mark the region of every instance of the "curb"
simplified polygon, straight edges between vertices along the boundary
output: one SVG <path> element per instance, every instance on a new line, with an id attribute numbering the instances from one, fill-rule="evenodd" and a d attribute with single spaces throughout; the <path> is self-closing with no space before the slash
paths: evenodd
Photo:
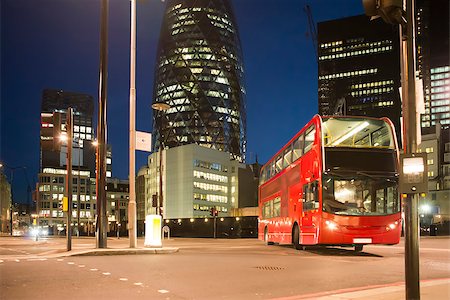
<path id="1" fill-rule="evenodd" d="M 96 256 L 119 255 L 135 255 L 158 254 L 167 254 L 179 252 L 179 248 L 164 247 L 166 248 L 147 248 L 125 249 L 100 249 L 78 250 L 73 250 L 69 252 L 59 253 L 55 256 L 65 257 L 78 256 Z"/>

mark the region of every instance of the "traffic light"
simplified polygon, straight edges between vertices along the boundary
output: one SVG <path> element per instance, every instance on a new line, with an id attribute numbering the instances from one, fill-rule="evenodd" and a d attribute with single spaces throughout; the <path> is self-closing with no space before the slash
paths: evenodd
<path id="1" fill-rule="evenodd" d="M 219 212 L 215 207 L 211 207 L 210 211 L 210 215 L 216 217 L 217 217 Z"/>
<path id="2" fill-rule="evenodd" d="M 406 20 L 404 16 L 403 4 L 403 0 L 362 0 L 364 8 L 366 15 L 373 17 L 381 17 L 386 23 L 393 24 L 406 24 Z"/>

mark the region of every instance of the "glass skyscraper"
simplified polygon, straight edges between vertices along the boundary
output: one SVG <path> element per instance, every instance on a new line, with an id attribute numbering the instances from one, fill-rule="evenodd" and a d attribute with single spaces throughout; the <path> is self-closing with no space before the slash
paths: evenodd
<path id="1" fill-rule="evenodd" d="M 164 111 L 155 111 L 153 129 L 155 140 L 154 148 L 158 149 L 161 145 L 170 148 L 193 143 L 222 151 L 229 152 L 234 159 L 244 162 L 246 147 L 246 111 L 244 98 L 245 92 L 243 84 L 243 63 L 238 30 L 230 1 L 224 0 L 168 0 L 160 35 L 155 74 L 153 103 L 166 103 L 171 107 Z"/>

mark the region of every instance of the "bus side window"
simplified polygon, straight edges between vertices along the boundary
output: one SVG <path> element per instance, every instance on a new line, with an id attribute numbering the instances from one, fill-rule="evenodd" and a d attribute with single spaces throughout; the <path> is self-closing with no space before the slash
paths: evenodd
<path id="1" fill-rule="evenodd" d="M 303 211 L 307 211 L 316 209 L 319 207 L 318 194 L 318 183 L 319 182 L 315 181 L 313 182 L 303 186 L 304 195 L 303 206 Z"/>
<path id="2" fill-rule="evenodd" d="M 302 134 L 294 141 L 293 146 L 293 153 L 292 162 L 296 161 L 296 160 L 302 156 L 303 143 L 304 139 L 304 135 Z"/>
<path id="3" fill-rule="evenodd" d="M 312 147 L 315 139 L 315 134 L 316 130 L 315 129 L 315 125 L 312 125 L 306 130 L 304 148 L 304 153 L 308 152 Z"/>
<path id="4" fill-rule="evenodd" d="M 276 169 L 275 173 L 279 173 L 283 168 L 283 164 L 282 161 L 283 157 L 281 153 L 280 155 L 276 157 L 275 163 L 275 167 Z"/>
<path id="5" fill-rule="evenodd" d="M 285 149 L 284 153 L 283 168 L 284 168 L 290 165 L 292 161 L 292 144 Z"/>

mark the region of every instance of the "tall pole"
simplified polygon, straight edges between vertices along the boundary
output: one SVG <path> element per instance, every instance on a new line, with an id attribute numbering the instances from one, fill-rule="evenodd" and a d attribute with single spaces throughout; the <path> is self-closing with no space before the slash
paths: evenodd
<path id="1" fill-rule="evenodd" d="M 404 31 L 405 27 L 401 27 L 402 45 L 401 50 L 402 58 L 401 62 L 402 72 L 402 95 L 403 101 L 404 135 L 403 146 L 405 154 L 417 153 L 417 129 L 415 79 L 415 0 L 406 0 L 407 21 L 406 28 L 406 35 Z M 406 299 L 420 299 L 419 268 L 419 233 L 418 226 L 419 222 L 418 209 L 418 194 L 407 194 L 407 198 L 405 198 L 405 275 Z"/>
<path id="2" fill-rule="evenodd" d="M 67 161 L 66 159 L 67 166 L 66 187 L 66 191 L 68 204 L 66 224 L 67 251 L 71 251 L 72 245 L 72 228 L 71 224 L 72 220 L 72 152 L 73 130 L 73 109 L 69 106 L 66 118 L 67 128 Z"/>
<path id="3" fill-rule="evenodd" d="M 131 30 L 130 53 L 130 115 L 129 138 L 129 193 L 128 216 L 128 224 L 130 248 L 136 248 L 137 244 L 136 238 L 137 234 L 136 223 L 136 208 L 135 185 L 135 150 L 136 146 L 135 113 L 136 101 L 135 78 L 135 70 L 136 38 L 136 0 L 131 0 Z"/>
<path id="4" fill-rule="evenodd" d="M 101 5 L 101 26 L 100 49 L 100 67 L 99 90 L 99 100 L 98 119 L 97 136 L 98 144 L 96 154 L 97 158 L 96 165 L 97 174 L 96 175 L 96 198 L 97 205 L 96 240 L 97 248 L 107 248 L 107 235 L 106 202 L 106 128 L 107 124 L 106 120 L 107 94 L 107 61 L 108 29 L 108 0 L 102 0 Z"/>
<path id="5" fill-rule="evenodd" d="M 81 150 L 80 144 L 80 140 L 78 140 L 78 163 L 77 168 L 78 172 L 77 181 L 77 237 L 79 237 L 80 233 L 79 234 L 80 228 L 80 162 L 81 158 L 80 154 Z"/>
<path id="6" fill-rule="evenodd" d="M 161 208 L 163 204 L 163 185 L 162 162 L 163 156 L 162 151 L 163 153 L 162 138 L 160 141 L 159 154 L 160 158 L 159 159 L 159 198 L 157 204 L 157 214 L 162 216 L 162 212 Z M 162 112 L 159 113 L 162 114 Z"/>
<path id="7" fill-rule="evenodd" d="M 13 187 L 13 181 L 14 171 L 15 170 L 11 169 L 11 189 L 10 211 L 9 209 L 10 216 L 10 235 L 13 236 L 13 212 L 14 208 Z"/>

